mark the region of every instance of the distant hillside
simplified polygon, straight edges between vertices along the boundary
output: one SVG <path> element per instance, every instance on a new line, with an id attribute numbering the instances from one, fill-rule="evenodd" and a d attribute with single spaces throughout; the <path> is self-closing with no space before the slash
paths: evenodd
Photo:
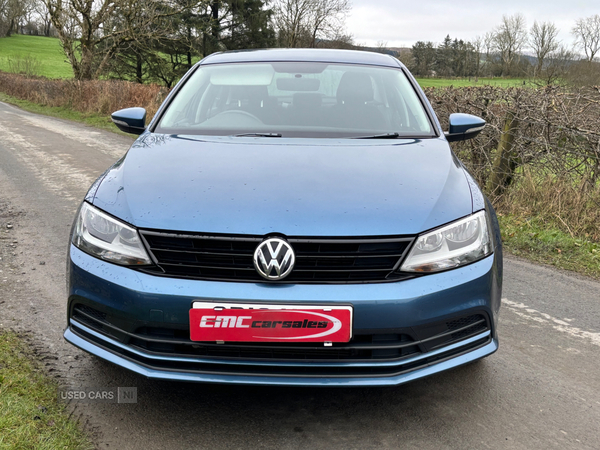
<path id="1" fill-rule="evenodd" d="M 405 53 L 403 52 L 411 51 L 411 47 L 389 47 L 388 49 L 397 53 L 398 54 Z"/>
<path id="2" fill-rule="evenodd" d="M 379 47 L 357 46 L 352 47 L 358 50 L 369 51 L 387 54 L 392 56 L 397 57 L 404 52 L 410 51 L 410 48 L 398 47 Z"/>
<path id="3" fill-rule="evenodd" d="M 28 65 L 35 69 L 35 74 L 49 78 L 73 78 L 73 71 L 61 47 L 59 39 L 51 37 L 19 35 L 14 34 L 10 37 L 4 37 L 0 38 L 0 70 L 8 72 L 11 71 L 18 71 L 18 66 Z"/>

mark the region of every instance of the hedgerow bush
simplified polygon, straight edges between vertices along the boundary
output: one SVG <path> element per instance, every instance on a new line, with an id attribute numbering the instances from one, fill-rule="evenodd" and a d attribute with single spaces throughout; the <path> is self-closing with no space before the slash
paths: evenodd
<path id="1" fill-rule="evenodd" d="M 490 197 L 500 213 L 515 214 L 524 217 L 534 217 L 573 234 L 600 241 L 600 87 L 580 87 L 548 86 L 540 88 L 530 87 L 503 87 L 486 86 L 458 88 L 428 88 L 426 93 L 446 130 L 449 115 L 454 112 L 470 113 L 484 118 L 488 122 L 485 129 L 476 139 L 452 144 L 453 149 Z M 510 145 L 501 144 L 501 136 L 511 134 Z"/>
<path id="2" fill-rule="evenodd" d="M 0 91 L 17 98 L 52 107 L 66 107 L 84 113 L 109 114 L 119 109 L 134 106 L 142 106 L 147 109 L 149 119 L 153 116 L 168 93 L 168 89 L 155 84 L 145 85 L 125 81 L 111 80 L 77 81 L 73 80 L 54 80 L 38 77 L 26 77 L 19 75 L 0 72 Z"/>

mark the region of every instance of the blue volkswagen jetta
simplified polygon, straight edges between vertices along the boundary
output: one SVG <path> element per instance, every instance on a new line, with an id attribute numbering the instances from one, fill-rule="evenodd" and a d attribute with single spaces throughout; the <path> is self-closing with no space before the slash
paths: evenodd
<path id="1" fill-rule="evenodd" d="M 497 219 L 489 202 L 450 148 L 448 142 L 469 139 L 484 129 L 485 121 L 467 114 L 452 114 L 445 134 L 424 94 L 406 68 L 391 56 L 357 51 L 287 49 L 212 54 L 193 67 L 171 93 L 147 127 L 143 108 L 130 108 L 113 113 L 113 121 L 121 130 L 140 135 L 127 153 L 93 184 L 80 208 L 73 227 L 68 264 L 68 324 L 64 336 L 69 342 L 99 357 L 150 378 L 204 382 L 293 385 L 352 386 L 400 384 L 488 356 L 498 349 L 497 323 L 502 281 L 502 250 Z"/>

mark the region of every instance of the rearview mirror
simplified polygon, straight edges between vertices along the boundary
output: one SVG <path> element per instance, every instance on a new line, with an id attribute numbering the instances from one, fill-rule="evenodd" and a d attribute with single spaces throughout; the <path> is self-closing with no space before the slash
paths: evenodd
<path id="1" fill-rule="evenodd" d="M 123 109 L 115 112 L 110 116 L 113 122 L 122 132 L 138 135 L 142 134 L 145 130 L 146 110 L 140 107 L 134 107 Z"/>
<path id="2" fill-rule="evenodd" d="M 277 89 L 283 91 L 311 92 L 315 92 L 319 90 L 320 84 L 320 80 L 311 78 L 280 78 L 276 80 Z"/>
<path id="3" fill-rule="evenodd" d="M 445 133 L 446 139 L 450 142 L 462 141 L 474 138 L 476 136 L 484 129 L 486 122 L 479 117 L 473 115 L 460 113 L 455 113 L 450 115 L 449 120 L 449 131 Z"/>

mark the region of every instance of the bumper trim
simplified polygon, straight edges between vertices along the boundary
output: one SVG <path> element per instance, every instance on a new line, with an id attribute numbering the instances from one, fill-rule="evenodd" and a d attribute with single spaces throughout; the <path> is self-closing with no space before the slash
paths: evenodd
<path id="1" fill-rule="evenodd" d="M 303 367 L 307 365 L 307 362 L 256 360 L 251 360 L 216 358 L 184 357 L 180 356 L 163 356 L 154 354 L 150 352 L 144 352 L 121 343 L 86 326 L 74 319 L 70 319 L 70 324 L 97 338 L 105 341 L 109 344 L 144 358 L 159 361 L 172 361 L 192 363 L 213 364 L 260 366 L 279 366 L 283 365 L 291 367 Z M 310 366 L 323 367 L 390 367 L 403 365 L 412 363 L 454 350 L 490 336 L 491 330 L 487 331 L 455 343 L 428 352 L 406 357 L 396 361 L 376 361 L 358 362 L 348 361 L 328 362 L 310 361 Z"/>
<path id="2" fill-rule="evenodd" d="M 135 362 L 101 347 L 80 336 L 69 327 L 65 330 L 64 339 L 85 351 L 117 365 L 152 379 L 163 379 L 181 381 L 233 384 L 309 386 L 382 386 L 397 385 L 471 362 L 494 353 L 498 347 L 498 341 L 494 339 L 479 348 L 425 365 L 416 369 L 390 376 L 375 375 L 371 376 L 358 376 L 324 377 L 267 375 L 208 373 L 201 373 L 155 369 Z M 82 330 L 107 341 L 111 344 L 146 357 L 143 353 L 135 351 L 84 326 L 77 323 L 73 325 L 83 328 Z M 468 341 L 489 337 L 490 331 L 453 345 L 457 346 L 466 345 Z M 434 353 L 444 353 L 437 350 L 421 356 L 430 357 Z M 162 358 L 167 360 L 184 359 L 189 361 L 189 358 Z M 242 361 L 230 362 L 240 365 Z M 192 362 L 201 362 L 197 358 Z M 444 351 L 449 351 L 449 345 Z M 205 361 L 213 363 L 216 361 Z"/>

